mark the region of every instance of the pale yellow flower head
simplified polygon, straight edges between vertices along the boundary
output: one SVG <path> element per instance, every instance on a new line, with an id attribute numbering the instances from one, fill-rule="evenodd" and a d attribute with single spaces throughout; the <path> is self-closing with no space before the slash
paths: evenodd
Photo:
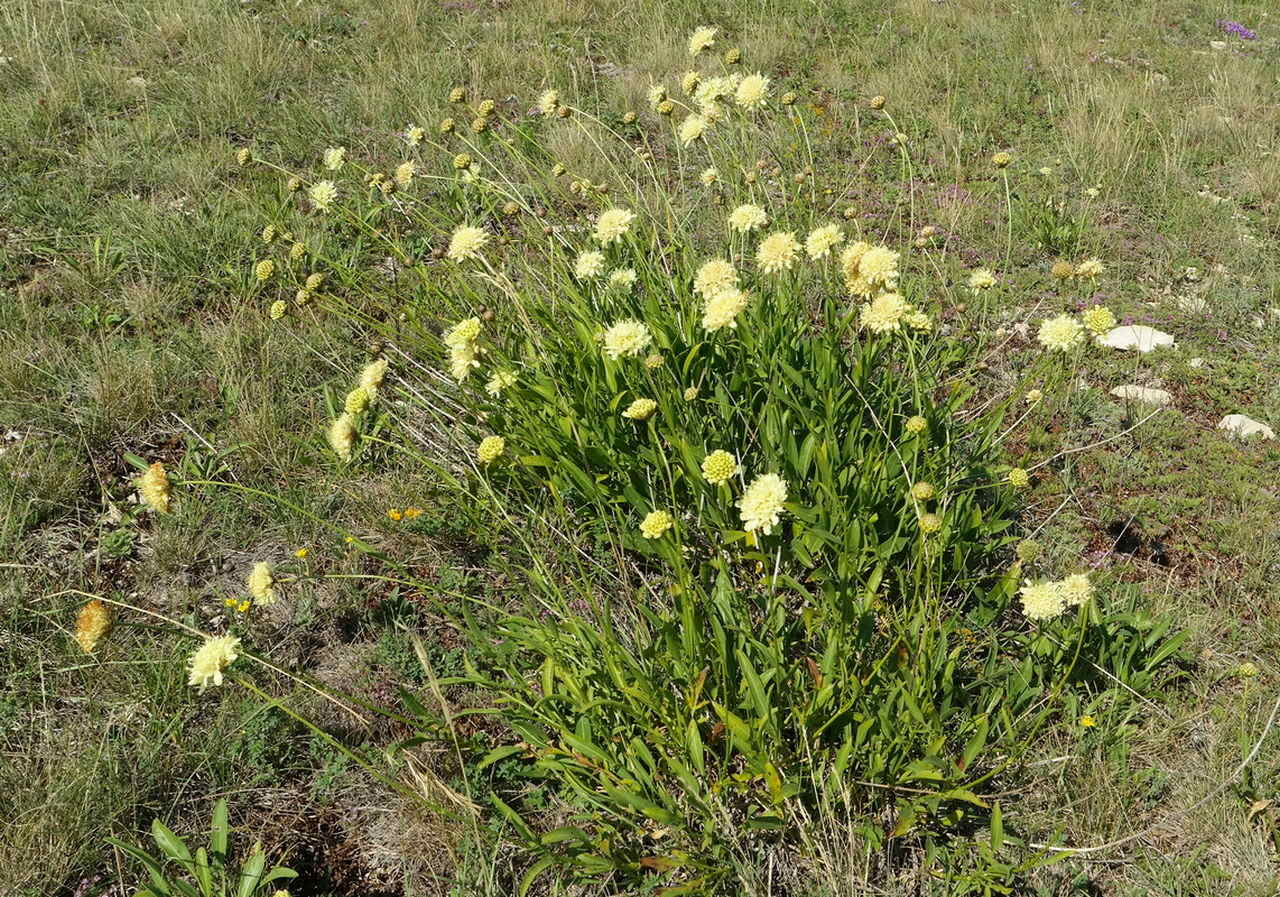
<path id="1" fill-rule="evenodd" d="M 1034 621 L 1045 621 L 1058 615 L 1065 609 L 1065 601 L 1059 584 L 1054 582 L 1027 583 L 1020 590 L 1019 595 L 1025 617 Z"/>
<path id="2" fill-rule="evenodd" d="M 202 693 L 209 685 L 219 686 L 223 685 L 223 673 L 239 656 L 240 639 L 231 635 L 207 637 L 204 642 L 190 657 L 188 663 L 189 676 L 188 685 L 199 688 Z"/>
<path id="3" fill-rule="evenodd" d="M 411 182 L 417 170 L 417 166 L 414 161 L 409 160 L 400 164 L 396 169 L 394 173 L 394 179 L 397 184 L 402 187 L 407 187 Z"/>
<path id="4" fill-rule="evenodd" d="M 506 389 L 514 385 L 516 381 L 516 376 L 513 372 L 507 371 L 497 371 L 490 378 L 485 387 L 487 393 L 494 397 L 498 396 Z"/>
<path id="5" fill-rule="evenodd" d="M 843 242 L 844 236 L 838 225 L 833 223 L 818 227 L 810 232 L 805 241 L 805 249 L 810 258 L 816 260 L 827 257 L 836 246 Z"/>
<path id="6" fill-rule="evenodd" d="M 640 525 L 640 530 L 644 538 L 652 540 L 660 538 L 675 524 L 671 514 L 664 510 L 655 510 L 646 515 Z"/>
<path id="7" fill-rule="evenodd" d="M 969 289 L 978 290 L 988 289 L 996 285 L 996 280 L 992 272 L 985 268 L 977 268 L 971 272 L 968 282 Z"/>
<path id="8" fill-rule="evenodd" d="M 910 491 L 911 497 L 917 501 L 928 501 L 934 498 L 937 494 L 934 486 L 930 483 L 926 481 L 918 481 L 911 487 Z"/>
<path id="9" fill-rule="evenodd" d="M 579 279 L 586 280 L 596 278 L 604 272 L 606 260 L 604 254 L 598 251 L 591 250 L 582 252 L 575 261 L 574 273 Z"/>
<path id="10" fill-rule="evenodd" d="M 922 416 L 916 415 L 907 419 L 904 426 L 907 432 L 914 435 L 922 433 L 926 431 L 928 427 L 927 420 Z"/>
<path id="11" fill-rule="evenodd" d="M 734 209 L 729 215 L 728 222 L 730 228 L 741 233 L 747 233 L 762 227 L 768 223 L 768 216 L 761 207 L 750 204 L 743 204 Z"/>
<path id="12" fill-rule="evenodd" d="M 659 104 L 667 99 L 667 92 L 665 86 L 661 85 L 651 85 L 648 91 L 647 98 L 650 108 L 656 110 Z"/>
<path id="13" fill-rule="evenodd" d="M 1047 349 L 1068 352 L 1079 346 L 1084 340 L 1085 328 L 1076 318 L 1069 314 L 1064 313 L 1042 322 L 1037 335 L 1038 341 Z"/>
<path id="14" fill-rule="evenodd" d="M 1107 306 L 1096 305 L 1081 313 L 1081 319 L 1087 329 L 1094 335 L 1101 335 L 1106 333 L 1116 326 L 1117 319 Z"/>
<path id="15" fill-rule="evenodd" d="M 884 293 L 869 303 L 863 305 L 860 316 L 861 326 L 875 333 L 885 333 L 898 330 L 903 319 L 910 307 L 898 293 Z"/>
<path id="16" fill-rule="evenodd" d="M 539 97 L 536 104 L 539 111 L 542 115 L 549 117 L 555 113 L 559 105 L 559 92 L 553 88 L 544 91 Z"/>
<path id="17" fill-rule="evenodd" d="M 345 147 L 330 147 L 323 153 L 323 163 L 325 168 L 332 171 L 336 171 L 342 168 L 345 161 L 346 153 Z"/>
<path id="18" fill-rule="evenodd" d="M 1095 279 L 1099 276 L 1104 273 L 1104 267 L 1102 262 L 1096 257 L 1090 257 L 1080 262 L 1075 268 L 1075 277 L 1080 278 Z"/>
<path id="19" fill-rule="evenodd" d="M 841 255 L 841 264 L 847 286 L 852 294 L 869 298 L 877 289 L 892 290 L 896 287 L 899 275 L 898 266 L 900 254 L 883 246 L 874 246 L 858 241 L 848 247 Z"/>
<path id="20" fill-rule="evenodd" d="M 1021 489 L 1029 487 L 1030 483 L 1030 477 L 1028 471 L 1022 468 L 1015 467 L 1009 470 L 1007 477 L 1008 483 L 1015 488 Z"/>
<path id="21" fill-rule="evenodd" d="M 702 323 L 704 329 L 713 332 L 727 326 L 732 329 L 737 327 L 737 317 L 746 307 L 749 302 L 749 295 L 736 287 L 732 286 L 722 289 L 705 301 Z"/>
<path id="22" fill-rule="evenodd" d="M 447 253 L 448 257 L 455 262 L 461 262 L 476 257 L 489 240 L 489 235 L 484 229 L 464 224 L 458 226 L 452 233 Z"/>
<path id="23" fill-rule="evenodd" d="M 705 115 L 695 112 L 690 114 L 680 123 L 678 134 L 680 140 L 685 146 L 689 146 L 704 135 L 710 123 Z"/>
<path id="24" fill-rule="evenodd" d="M 483 439 L 477 447 L 477 457 L 481 464 L 486 465 L 490 464 L 503 454 L 505 450 L 505 440 L 502 436 L 491 435 Z"/>
<path id="25" fill-rule="evenodd" d="M 707 167 L 699 175 L 700 182 L 705 186 L 709 187 L 715 184 L 719 178 L 718 170 L 714 167 Z"/>
<path id="26" fill-rule="evenodd" d="M 353 416 L 345 412 L 332 422 L 326 434 L 330 446 L 342 461 L 351 461 L 356 432 Z"/>
<path id="27" fill-rule="evenodd" d="M 1010 153 L 1003 151 L 995 153 L 992 157 L 992 163 L 997 168 L 1004 168 L 1008 166 L 1012 160 L 1012 157 Z"/>
<path id="28" fill-rule="evenodd" d="M 455 347 L 473 343 L 479 338 L 483 326 L 479 317 L 472 317 L 461 320 L 443 334 L 442 340 L 447 347 Z"/>
<path id="29" fill-rule="evenodd" d="M 605 354 L 613 361 L 625 356 L 638 356 L 646 350 L 652 341 L 652 335 L 644 323 L 633 319 L 623 319 L 612 325 L 603 335 L 603 345 Z"/>
<path id="30" fill-rule="evenodd" d="M 353 415 L 358 415 L 364 411 L 369 407 L 371 400 L 368 392 L 363 386 L 356 386 L 346 396 L 344 402 L 344 408 L 345 412 Z"/>
<path id="31" fill-rule="evenodd" d="M 371 400 L 375 398 L 378 389 L 383 381 L 389 365 L 388 360 L 384 358 L 371 361 L 362 369 L 358 380 L 359 386 L 365 389 Z"/>
<path id="32" fill-rule="evenodd" d="M 694 386 L 690 386 L 683 392 L 683 398 L 686 402 L 690 402 L 696 399 L 699 393 L 698 387 Z"/>
<path id="33" fill-rule="evenodd" d="M 595 222 L 594 235 L 596 240 L 601 244 L 606 245 L 619 241 L 627 234 L 635 217 L 635 213 L 627 209 L 619 208 L 611 208 L 600 213 Z"/>
<path id="34" fill-rule="evenodd" d="M 273 320 L 280 320 L 286 315 L 288 308 L 287 303 L 283 300 L 275 300 L 269 308 L 269 317 Z"/>
<path id="35" fill-rule="evenodd" d="M 716 258 L 707 261 L 701 265 L 695 275 L 693 285 L 694 292 L 705 299 L 728 288 L 736 286 L 738 281 L 738 273 L 732 264 L 723 258 Z"/>
<path id="36" fill-rule="evenodd" d="M 757 247 L 756 260 L 762 272 L 769 274 L 791 269 L 801 247 L 793 232 L 778 232 L 769 234 Z"/>
<path id="37" fill-rule="evenodd" d="M 171 486 L 163 463 L 157 461 L 151 464 L 143 475 L 137 480 L 136 484 L 142 501 L 153 511 L 159 513 L 167 513 L 170 506 Z"/>
<path id="38" fill-rule="evenodd" d="M 726 482 L 740 470 L 735 456 L 725 450 L 715 450 L 707 455 L 702 462 L 701 469 L 705 479 L 713 485 L 718 485 Z"/>
<path id="39" fill-rule="evenodd" d="M 932 329 L 933 322 L 929 315 L 917 309 L 913 308 L 902 318 L 907 327 L 915 331 L 926 332 Z"/>
<path id="40" fill-rule="evenodd" d="M 425 137 L 425 131 L 421 126 L 412 125 L 406 128 L 405 135 L 406 142 L 411 146 L 416 146 L 422 143 Z"/>
<path id="41" fill-rule="evenodd" d="M 1094 590 L 1087 573 L 1069 575 L 1058 583 L 1059 591 L 1066 607 L 1078 607 L 1093 598 Z"/>
<path id="42" fill-rule="evenodd" d="M 657 408 L 657 404 L 655 400 L 648 398 L 638 398 L 631 403 L 622 413 L 622 417 L 640 421 L 646 420 L 654 414 Z"/>
<path id="43" fill-rule="evenodd" d="M 331 180 L 320 180 L 308 188 L 308 197 L 314 206 L 321 211 L 327 211 L 332 203 L 336 200 L 338 193 L 337 187 Z"/>
<path id="44" fill-rule="evenodd" d="M 637 272 L 632 268 L 616 269 L 610 273 L 608 280 L 609 287 L 624 290 L 628 290 L 637 282 Z"/>
<path id="45" fill-rule="evenodd" d="M 753 480 L 737 503 L 745 530 L 749 532 L 759 531 L 767 535 L 779 524 L 788 492 L 787 482 L 777 474 L 768 473 L 759 476 Z"/>
<path id="46" fill-rule="evenodd" d="M 275 581 L 269 564 L 263 560 L 254 565 L 247 579 L 247 587 L 256 604 L 264 606 L 274 603 L 278 597 L 274 587 Z"/>
<path id="47" fill-rule="evenodd" d="M 1070 262 L 1063 260 L 1058 260 L 1053 263 L 1050 273 L 1055 279 L 1062 280 L 1070 279 L 1075 276 L 1075 267 Z"/>
<path id="48" fill-rule="evenodd" d="M 692 96 L 698 88 L 701 82 L 702 75 L 696 71 L 686 71 L 682 77 L 681 82 L 681 89 L 685 95 Z"/>
<path id="49" fill-rule="evenodd" d="M 480 366 L 479 355 L 481 351 L 475 342 L 468 342 L 450 347 L 450 367 L 451 375 L 460 383 L 466 380 L 472 370 Z"/>
<path id="50" fill-rule="evenodd" d="M 690 57 L 695 57 L 701 53 L 712 48 L 719 29 L 713 26 L 701 26 L 694 30 L 688 41 L 688 49 Z"/>
<path id="51" fill-rule="evenodd" d="M 942 527 L 942 520 L 936 513 L 924 513 L 919 516 L 918 523 L 921 532 L 926 535 L 937 533 Z"/>
<path id="52" fill-rule="evenodd" d="M 254 271 L 256 279 L 260 282 L 264 282 L 270 279 L 274 273 L 275 267 L 274 261 L 270 259 L 263 259 L 256 263 Z"/>
<path id="53" fill-rule="evenodd" d="M 753 110 L 762 108 L 767 104 L 770 79 L 758 72 L 743 78 L 737 86 L 734 96 L 735 102 L 744 109 Z"/>

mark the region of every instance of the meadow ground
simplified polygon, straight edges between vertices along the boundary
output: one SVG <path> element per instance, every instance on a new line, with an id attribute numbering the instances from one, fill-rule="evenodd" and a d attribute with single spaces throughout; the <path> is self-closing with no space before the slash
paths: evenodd
<path id="1" fill-rule="evenodd" d="M 238 149 L 291 169 L 315 169 L 324 146 L 394 168 L 411 123 L 433 132 L 460 84 L 518 118 L 552 84 L 617 113 L 644 109 L 648 78 L 677 79 L 689 64 L 683 46 L 693 27 L 713 21 L 744 61 L 797 93 L 815 147 L 828 162 L 811 174 L 870 230 L 901 228 L 892 218 L 903 188 L 889 126 L 866 103 L 884 96 L 907 140 L 915 225 L 937 227 L 943 325 L 988 335 L 968 381 L 993 395 L 1034 385 L 1046 398 L 1028 408 L 1007 448 L 1010 460 L 1036 469 L 1021 522 L 1047 572 L 1085 563 L 1108 583 L 1110 602 L 1171 625 L 1188 637 L 1179 651 L 1178 672 L 1136 708 L 1079 707 L 1079 717 L 1041 735 L 1043 760 L 1017 794 L 1027 830 L 1058 828 L 1065 844 L 1106 845 L 1031 875 L 1020 887 L 1031 893 L 1273 895 L 1280 872 L 1280 733 L 1271 728 L 1280 648 L 1280 441 L 1238 440 L 1216 428 L 1223 415 L 1242 413 L 1280 429 L 1280 35 L 1269 3 L 899 1 L 764 4 L 353 1 L 345 3 L 11 0 L 0 7 L 0 894 L 122 894 L 133 879 L 103 837 L 138 838 L 156 816 L 183 832 L 202 831 L 214 796 L 228 796 L 235 825 L 300 871 L 293 896 L 512 893 L 523 858 L 500 840 L 469 838 L 467 826 L 496 827 L 495 821 L 424 810 L 353 761 L 340 744 L 371 755 L 407 734 L 396 722 L 349 716 L 282 672 L 304 674 L 323 685 L 393 704 L 400 688 L 436 695 L 432 679 L 461 670 L 465 648 L 439 599 L 393 585 L 330 577 L 293 594 L 263 618 L 255 643 L 282 671 L 255 678 L 260 693 L 229 687 L 198 695 L 185 684 L 190 642 L 138 613 L 87 657 L 70 633 L 83 598 L 96 593 L 211 630 L 257 558 L 291 558 L 336 575 L 376 572 L 369 554 L 333 535 L 333 523 L 440 587 L 440 591 L 509 599 L 509 584 L 492 558 L 514 548 L 482 523 L 476 509 L 411 459 L 394 456 L 354 472 L 338 470 L 322 450 L 326 389 L 346 382 L 377 346 L 348 320 L 302 310 L 273 321 L 249 274 L 269 210 L 280 205 L 280 181 L 235 163 Z M 1123 323 L 1151 325 L 1177 342 L 1150 354 L 1093 350 L 1074 369 L 1036 367 L 1035 326 L 1075 301 L 1105 302 Z M 190 480 L 232 480 L 241 490 L 207 488 L 160 526 L 137 510 L 130 457 L 166 461 Z M 465 805 L 464 770 L 445 745 L 425 748 L 410 767 L 387 764 L 402 786 Z M 948 892 L 948 881 L 850 870 L 840 893 Z M 1048 272 L 1059 257 L 1098 256 L 1107 272 L 1076 299 L 1065 299 Z M 1169 393 L 1169 407 L 1115 397 L 1124 383 Z M 971 292 L 968 271 L 983 264 L 997 285 Z M 1005 182 L 989 162 L 994 151 L 1010 151 Z M 412 521 L 388 518 L 388 508 L 423 508 Z M 1251 40 L 1221 25 L 1234 19 L 1257 33 Z M 395 265 L 372 270 L 394 292 Z"/>

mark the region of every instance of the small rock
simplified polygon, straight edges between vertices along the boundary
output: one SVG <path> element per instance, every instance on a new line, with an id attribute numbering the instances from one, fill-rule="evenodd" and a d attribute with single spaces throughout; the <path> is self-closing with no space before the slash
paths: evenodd
<path id="1" fill-rule="evenodd" d="M 1115 328 L 1098 340 L 1099 345 L 1110 347 L 1122 350 L 1135 349 L 1141 353 L 1147 353 L 1159 347 L 1173 345 L 1174 339 L 1171 335 L 1144 325 L 1129 325 Z"/>
<path id="2" fill-rule="evenodd" d="M 1259 435 L 1264 439 L 1275 439 L 1276 435 L 1273 429 L 1267 425 L 1242 414 L 1231 414 L 1224 417 L 1218 424 L 1219 429 L 1228 431 L 1243 438 Z"/>
<path id="3" fill-rule="evenodd" d="M 1135 385 L 1122 385 L 1111 390 L 1111 395 L 1121 399 L 1140 401 L 1159 406 L 1166 406 L 1172 404 L 1172 395 L 1167 391 Z"/>

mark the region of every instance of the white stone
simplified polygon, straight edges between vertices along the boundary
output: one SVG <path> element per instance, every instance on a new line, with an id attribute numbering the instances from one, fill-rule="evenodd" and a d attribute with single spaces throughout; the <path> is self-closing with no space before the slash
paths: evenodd
<path id="1" fill-rule="evenodd" d="M 1147 353 L 1159 347 L 1173 345 L 1174 339 L 1171 335 L 1144 325 L 1128 325 L 1114 328 L 1098 340 L 1098 345 L 1124 350 L 1135 349 L 1141 353 Z"/>
<path id="2" fill-rule="evenodd" d="M 1121 399 L 1140 401 L 1159 406 L 1166 406 L 1172 403 L 1172 395 L 1167 391 L 1135 385 L 1122 385 L 1111 390 L 1111 395 Z"/>
<path id="3" fill-rule="evenodd" d="M 1242 414 L 1232 414 L 1224 417 L 1218 424 L 1218 428 L 1242 437 L 1248 437 L 1259 434 L 1263 439 L 1275 439 L 1276 435 L 1273 429 L 1267 425 Z"/>

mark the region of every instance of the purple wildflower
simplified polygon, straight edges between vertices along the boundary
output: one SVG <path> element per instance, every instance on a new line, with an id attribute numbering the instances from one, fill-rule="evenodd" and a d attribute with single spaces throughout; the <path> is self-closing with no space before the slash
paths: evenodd
<path id="1" fill-rule="evenodd" d="M 1226 33 L 1236 36 L 1243 40 L 1257 40 L 1257 34 L 1240 23 L 1233 21 L 1219 19 L 1216 23 L 1220 29 Z"/>

